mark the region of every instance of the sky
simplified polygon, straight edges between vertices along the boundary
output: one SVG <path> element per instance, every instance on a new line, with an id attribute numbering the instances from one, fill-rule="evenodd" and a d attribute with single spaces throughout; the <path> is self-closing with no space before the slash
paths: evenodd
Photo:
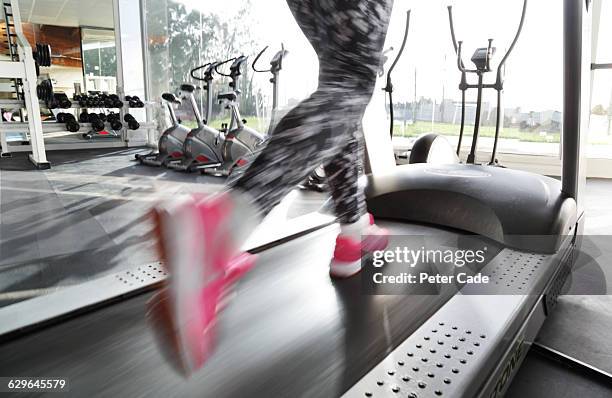
<path id="1" fill-rule="evenodd" d="M 411 9 L 410 33 L 405 52 L 394 72 L 395 97 L 400 101 L 411 101 L 415 96 L 415 70 L 416 74 L 416 97 L 461 99 L 457 88 L 460 76 L 450 36 L 446 6 L 453 5 L 457 40 L 464 40 L 464 62 L 469 65 L 469 59 L 476 48 L 487 46 L 487 38 L 493 38 L 497 53 L 493 64 L 495 68 L 512 40 L 520 19 L 522 0 L 395 0 L 393 13 L 385 47 L 399 48 L 403 35 L 406 10 Z M 515 49 L 506 64 L 505 107 L 520 107 L 524 110 L 562 110 L 562 2 L 558 0 L 530 0 L 528 6 L 524 28 Z M 277 47 L 283 42 L 290 52 L 283 71 L 281 89 L 286 98 L 303 98 L 315 88 L 317 76 L 316 56 L 294 20 L 284 0 L 252 0 L 252 11 L 251 31 L 262 43 Z M 222 2 L 210 0 L 179 0 L 189 7 L 217 14 L 227 18 L 239 8 L 242 0 L 226 0 Z M 604 5 L 600 35 L 601 62 L 612 62 L 612 25 L 604 22 L 612 20 L 612 1 L 603 0 Z M 601 103 L 608 106 L 612 86 L 612 71 L 598 72 L 595 82 L 593 104 Z M 485 101 L 495 102 L 495 92 L 485 95 Z M 494 79 L 495 73 L 489 73 L 490 80 Z"/>

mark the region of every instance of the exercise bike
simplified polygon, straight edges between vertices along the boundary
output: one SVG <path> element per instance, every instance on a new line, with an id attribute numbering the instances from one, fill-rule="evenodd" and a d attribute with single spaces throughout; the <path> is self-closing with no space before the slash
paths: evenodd
<path id="1" fill-rule="evenodd" d="M 183 141 L 181 149 L 183 155 L 180 159 L 168 162 L 167 166 L 172 169 L 189 172 L 206 168 L 218 168 L 223 164 L 222 147 L 225 138 L 221 132 L 207 125 L 212 109 L 212 87 L 213 75 L 215 68 L 224 62 L 213 62 L 198 67 L 191 70 L 191 77 L 204 82 L 203 90 L 207 93 L 207 103 L 206 120 L 202 116 L 194 95 L 196 87 L 190 84 L 184 84 L 180 86 L 179 95 L 182 101 L 187 101 L 191 108 L 195 118 L 197 126 L 188 133 Z M 203 69 L 202 76 L 196 76 L 195 73 Z"/>
<path id="2" fill-rule="evenodd" d="M 173 94 L 169 93 L 163 93 L 162 99 L 166 105 L 171 119 L 171 126 L 163 132 L 159 139 L 158 146 L 158 151 L 143 155 L 138 154 L 134 157 L 142 164 L 152 166 L 167 166 L 169 162 L 179 160 L 183 158 L 183 145 L 186 138 L 190 131 L 190 129 L 180 124 L 173 109 L 173 105 L 182 103 Z"/>
<path id="3" fill-rule="evenodd" d="M 279 82 L 280 72 L 282 69 L 282 63 L 288 52 L 281 43 L 281 50 L 278 51 L 269 62 L 270 66 L 268 69 L 258 69 L 256 66 L 257 62 L 269 47 L 268 45 L 259 52 L 252 64 L 253 72 L 264 73 L 270 72 L 273 75 L 269 81 L 273 86 L 272 105 L 270 122 L 267 135 L 269 136 L 273 131 L 276 121 L 278 108 L 279 94 Z"/>
<path id="4" fill-rule="evenodd" d="M 204 81 L 204 88 L 207 98 L 207 106 L 206 119 L 209 120 L 212 113 L 212 103 L 213 99 L 212 88 L 213 72 L 231 79 L 229 84 L 231 91 L 218 94 L 217 101 L 225 104 L 225 108 L 230 110 L 230 123 L 222 125 L 221 129 L 217 130 L 206 124 L 206 120 L 202 119 L 194 95 L 195 87 L 191 85 L 181 85 L 181 94 L 183 98 L 189 101 L 196 117 L 198 127 L 190 132 L 185 140 L 183 151 L 185 155 L 182 161 L 169 163 L 170 168 L 189 172 L 198 170 L 202 172 L 225 176 L 229 175 L 235 168 L 247 166 L 255 153 L 264 144 L 266 136 L 247 126 L 239 111 L 238 99 L 240 92 L 237 87 L 242 67 L 249 58 L 243 55 L 224 61 L 210 63 L 192 70 L 191 75 L 195 80 Z M 266 47 L 258 55 L 253 65 L 253 70 L 257 72 L 271 72 L 273 76 L 270 81 L 273 85 L 273 116 L 277 106 L 278 98 L 278 81 L 283 59 L 287 52 L 284 48 L 275 55 L 270 63 L 271 67 L 266 70 L 258 70 L 254 65 L 268 47 Z M 220 71 L 219 67 L 232 61 L 228 75 Z M 196 72 L 205 68 L 203 76 L 197 76 Z"/>
<path id="5" fill-rule="evenodd" d="M 230 110 L 231 119 L 229 125 L 223 124 L 222 129 L 217 130 L 206 124 L 206 120 L 202 119 L 194 96 L 195 86 L 188 84 L 181 85 L 181 96 L 191 104 L 198 126 L 189 133 L 184 142 L 183 151 L 185 156 L 181 162 L 173 162 L 168 165 L 172 169 L 190 172 L 210 170 L 219 175 L 229 175 L 235 164 L 243 165 L 248 155 L 253 153 L 264 140 L 264 136 L 246 125 L 240 114 L 238 106 L 238 97 L 240 92 L 237 88 L 242 66 L 247 62 L 248 58 L 244 55 L 224 61 L 208 64 L 203 77 L 196 76 L 195 72 L 203 67 L 193 69 L 191 74 L 194 79 L 206 82 L 203 89 L 207 92 L 207 117 L 210 117 L 212 109 L 212 75 L 213 71 L 222 76 L 228 76 L 232 79 L 229 84 L 231 91 L 217 95 L 217 100 L 225 104 L 226 109 Z M 220 73 L 218 67 L 232 61 L 229 74 Z"/>

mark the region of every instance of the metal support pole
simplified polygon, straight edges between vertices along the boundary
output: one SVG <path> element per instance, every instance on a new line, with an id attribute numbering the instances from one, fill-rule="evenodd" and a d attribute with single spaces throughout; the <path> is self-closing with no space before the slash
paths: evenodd
<path id="1" fill-rule="evenodd" d="M 28 121 L 29 136 L 32 152 L 28 159 L 39 169 L 49 169 L 50 165 L 46 157 L 42 124 L 40 113 L 40 108 L 36 91 L 37 78 L 35 65 L 31 47 L 22 31 L 20 11 L 17 0 L 10 0 L 15 33 L 17 37 L 19 58 L 25 70 L 25 77 L 23 78 L 24 100 L 27 111 Z M 4 150 L 8 149 L 3 147 Z"/>
<path id="2" fill-rule="evenodd" d="M 121 34 L 121 25 L 120 0 L 113 0 L 113 11 L 114 27 L 115 41 L 116 63 L 117 68 L 116 73 L 116 94 L 122 99 L 125 97 L 123 63 L 123 48 Z M 124 101 L 124 105 L 122 109 L 120 109 L 120 116 L 122 120 L 128 111 L 129 113 L 129 105 Z M 127 142 L 127 128 L 125 125 L 121 130 L 122 141 Z"/>
<path id="3" fill-rule="evenodd" d="M 141 25 L 142 17 L 142 11 L 140 7 L 140 2 L 132 0 L 113 0 L 114 25 L 117 62 L 117 94 L 122 98 L 127 95 L 135 95 L 145 99 L 145 67 L 143 57 L 143 30 Z M 126 103 L 121 113 L 122 119 L 128 111 L 140 120 L 147 118 L 147 123 L 149 122 L 147 111 L 142 109 L 129 109 Z M 122 134 L 123 140 L 128 147 L 132 143 L 140 144 L 134 136 L 135 132 L 127 129 L 125 125 Z M 148 134 L 147 139 L 149 144 L 152 140 Z"/>
<path id="4" fill-rule="evenodd" d="M 497 161 L 496 157 L 500 132 L 503 126 L 504 115 L 504 111 L 502 97 L 502 90 L 497 90 L 497 104 L 496 127 L 495 131 L 494 144 L 490 161 L 489 165 L 496 165 Z"/>
<path id="5" fill-rule="evenodd" d="M 478 141 L 481 116 L 482 104 L 483 82 L 483 74 L 479 72 L 478 77 L 478 84 L 477 99 L 475 120 L 474 124 L 474 128 L 470 152 L 467 159 L 467 164 L 475 164 L 476 160 L 477 143 Z"/>
<path id="6" fill-rule="evenodd" d="M 461 112 L 461 120 L 460 129 L 457 147 L 457 156 L 460 156 L 461 147 L 464 134 L 465 118 L 465 109 L 466 95 L 466 91 L 462 89 Z"/>
<path id="7" fill-rule="evenodd" d="M 212 114 L 213 100 L 213 93 L 212 80 L 210 80 L 206 82 L 205 87 L 207 96 L 206 103 L 206 116 L 205 114 L 206 123 L 210 125 L 211 123 Z"/>
<path id="8" fill-rule="evenodd" d="M 564 0 L 564 9 L 563 52 L 564 68 L 563 72 L 564 94 L 562 144 L 562 190 L 564 194 L 575 199 L 578 205 L 579 212 L 583 210 L 582 197 L 586 183 L 586 166 L 583 153 L 589 126 L 590 80 L 590 43 L 591 39 L 590 0 Z"/>

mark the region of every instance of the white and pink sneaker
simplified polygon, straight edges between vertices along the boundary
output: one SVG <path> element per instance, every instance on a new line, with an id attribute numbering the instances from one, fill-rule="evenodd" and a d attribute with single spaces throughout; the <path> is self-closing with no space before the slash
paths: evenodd
<path id="1" fill-rule="evenodd" d="M 152 212 L 160 255 L 169 273 L 168 285 L 153 297 L 149 303 L 149 318 L 153 324 L 156 340 L 169 362 L 183 375 L 189 375 L 202 367 L 213 351 L 215 342 L 215 330 L 217 315 L 223 298 L 234 283 L 254 266 L 256 256 L 239 252 L 239 248 L 245 237 L 240 234 L 248 228 L 237 228 L 236 221 L 242 219 L 236 213 L 234 201 L 226 194 L 203 200 L 190 196 L 158 207 Z"/>
<path id="2" fill-rule="evenodd" d="M 372 214 L 367 214 L 355 223 L 341 226 L 341 231 L 336 240 L 336 246 L 334 252 L 334 256 L 330 264 L 330 275 L 334 278 L 348 278 L 360 272 L 362 268 L 362 260 L 363 256 L 378 250 L 383 250 L 387 247 L 389 240 L 389 233 L 387 229 L 376 227 Z"/>

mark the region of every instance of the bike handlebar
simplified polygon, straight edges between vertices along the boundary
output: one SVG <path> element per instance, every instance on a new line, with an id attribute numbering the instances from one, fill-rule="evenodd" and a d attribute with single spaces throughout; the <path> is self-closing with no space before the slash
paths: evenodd
<path id="1" fill-rule="evenodd" d="M 207 81 L 212 80 L 212 74 L 215 69 L 217 62 L 211 62 L 213 63 L 208 63 L 195 68 L 190 71 L 190 74 L 193 79 L 200 81 Z M 205 68 L 206 68 L 204 72 L 203 71 L 204 77 L 200 76 L 195 76 L 195 72 Z"/>
<path id="2" fill-rule="evenodd" d="M 264 47 L 257 55 L 251 66 L 252 66 L 252 69 L 256 72 L 269 72 L 272 70 L 270 69 L 262 70 L 258 70 L 256 67 L 256 65 L 258 61 L 264 53 L 269 47 L 268 45 Z"/>
<path id="3" fill-rule="evenodd" d="M 272 73 L 282 70 L 282 62 L 288 51 L 284 49 L 284 44 L 281 43 L 281 50 L 276 53 L 273 57 L 270 62 L 270 69 L 257 69 L 256 66 L 257 62 L 266 51 L 270 47 L 268 46 L 264 47 L 257 55 L 251 66 L 254 72 L 272 72 Z"/>

